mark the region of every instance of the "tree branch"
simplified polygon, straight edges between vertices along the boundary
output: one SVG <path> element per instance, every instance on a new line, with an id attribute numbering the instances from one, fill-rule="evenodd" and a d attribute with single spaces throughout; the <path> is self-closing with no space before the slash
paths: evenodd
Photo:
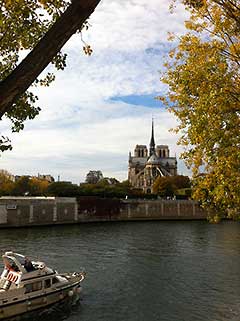
<path id="1" fill-rule="evenodd" d="M 12 106 L 17 100 L 29 87 L 39 75 L 47 66 L 63 46 L 70 38 L 82 25 L 95 9 L 100 0 L 72 0 L 72 2 L 63 14 L 58 19 L 44 36 L 35 47 L 28 55 L 11 73 L 7 78 L 0 83 L 0 119 L 8 111 L 10 111 Z"/>

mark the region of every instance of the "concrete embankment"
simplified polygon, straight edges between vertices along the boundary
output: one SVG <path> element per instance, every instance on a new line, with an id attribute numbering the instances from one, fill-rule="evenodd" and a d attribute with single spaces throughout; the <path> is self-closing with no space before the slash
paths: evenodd
<path id="1" fill-rule="evenodd" d="M 202 210 L 196 202 L 185 200 L 125 200 L 90 197 L 69 198 L 47 197 L 0 197 L 0 227 L 13 227 L 41 225 L 68 224 L 88 222 L 113 221 L 155 220 L 193 220 L 206 219 L 207 213 Z"/>

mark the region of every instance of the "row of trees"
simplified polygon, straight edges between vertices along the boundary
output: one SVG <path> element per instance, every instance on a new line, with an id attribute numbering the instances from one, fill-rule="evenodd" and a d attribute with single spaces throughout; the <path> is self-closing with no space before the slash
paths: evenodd
<path id="1" fill-rule="evenodd" d="M 136 190 L 131 190 L 129 185 L 127 181 L 121 183 L 119 182 L 113 185 L 106 179 L 104 179 L 95 184 L 84 183 L 79 186 L 75 184 L 72 184 L 64 182 L 56 182 L 51 184 L 46 192 L 50 195 L 57 196 L 91 196 L 106 197 L 110 197 L 125 198 L 127 194 L 137 198 L 138 193 L 139 195 L 143 194 Z"/>
<path id="2" fill-rule="evenodd" d="M 67 197 L 86 196 L 113 197 L 119 197 L 123 198 L 127 195 L 135 197 L 139 197 L 143 194 L 137 190 L 131 190 L 128 182 L 119 183 L 112 184 L 110 179 L 103 179 L 99 182 L 95 184 L 82 183 L 79 187 L 77 184 L 73 184 L 69 182 L 57 182 L 49 183 L 48 181 L 35 178 L 31 178 L 27 176 L 23 176 L 14 183 L 10 178 L 3 174 L 0 174 L 0 196 L 8 196 L 6 195 L 15 196 L 52 196 Z"/>
<path id="3" fill-rule="evenodd" d="M 129 198 L 154 198 L 158 196 L 165 197 L 174 197 L 172 196 L 187 197 L 191 195 L 189 194 L 190 188 L 190 181 L 188 177 L 184 176 L 163 177 L 159 177 L 154 184 L 154 194 L 149 195 L 145 194 L 140 190 L 131 188 L 128 182 L 129 181 L 119 182 L 115 179 L 104 178 L 98 182 L 93 184 L 88 183 L 84 183 L 79 186 L 68 182 L 56 182 L 50 183 L 45 180 L 23 176 L 14 182 L 7 176 L 2 173 L 0 175 L 0 196 L 4 195 L 21 196 L 51 196 L 68 197 L 87 196 L 110 197 L 125 198 L 126 196 Z"/>
<path id="4" fill-rule="evenodd" d="M 0 173 L 0 196 L 8 196 L 6 195 L 19 196 L 30 195 L 35 196 L 44 195 L 46 192 L 50 184 L 48 181 L 36 178 L 30 178 L 27 176 L 23 176 L 20 178 L 15 182 L 14 182 L 7 176 L 2 173 Z"/>

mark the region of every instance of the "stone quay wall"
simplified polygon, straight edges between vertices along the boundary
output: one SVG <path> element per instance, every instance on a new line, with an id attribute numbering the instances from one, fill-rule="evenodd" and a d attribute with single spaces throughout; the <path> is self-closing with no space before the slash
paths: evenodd
<path id="1" fill-rule="evenodd" d="M 89 197 L 70 198 L 46 197 L 0 197 L 0 227 L 11 227 L 32 226 L 43 225 L 68 224 L 90 222 L 113 221 L 126 221 L 149 220 L 189 220 L 206 219 L 207 213 L 202 210 L 196 202 L 185 200 L 125 200 Z"/>

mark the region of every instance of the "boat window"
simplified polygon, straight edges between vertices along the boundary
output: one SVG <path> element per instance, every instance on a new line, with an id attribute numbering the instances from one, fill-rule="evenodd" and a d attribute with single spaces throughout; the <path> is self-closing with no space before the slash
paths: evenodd
<path id="1" fill-rule="evenodd" d="M 32 292 L 32 284 L 26 284 L 25 287 L 26 291 L 24 292 L 27 293 Z"/>
<path id="2" fill-rule="evenodd" d="M 54 284 L 59 282 L 59 281 L 55 276 L 52 280 L 53 285 Z"/>
<path id="3" fill-rule="evenodd" d="M 36 282 L 28 284 L 25 285 L 25 289 L 26 289 L 25 293 L 27 293 L 37 291 L 42 289 L 42 282 L 40 281 L 38 282 Z"/>
<path id="4" fill-rule="evenodd" d="M 42 283 L 43 282 L 40 281 L 32 283 L 33 291 L 37 291 L 42 289 Z"/>
<path id="5" fill-rule="evenodd" d="M 44 287 L 47 288 L 51 287 L 51 279 L 46 279 L 44 282 Z"/>

